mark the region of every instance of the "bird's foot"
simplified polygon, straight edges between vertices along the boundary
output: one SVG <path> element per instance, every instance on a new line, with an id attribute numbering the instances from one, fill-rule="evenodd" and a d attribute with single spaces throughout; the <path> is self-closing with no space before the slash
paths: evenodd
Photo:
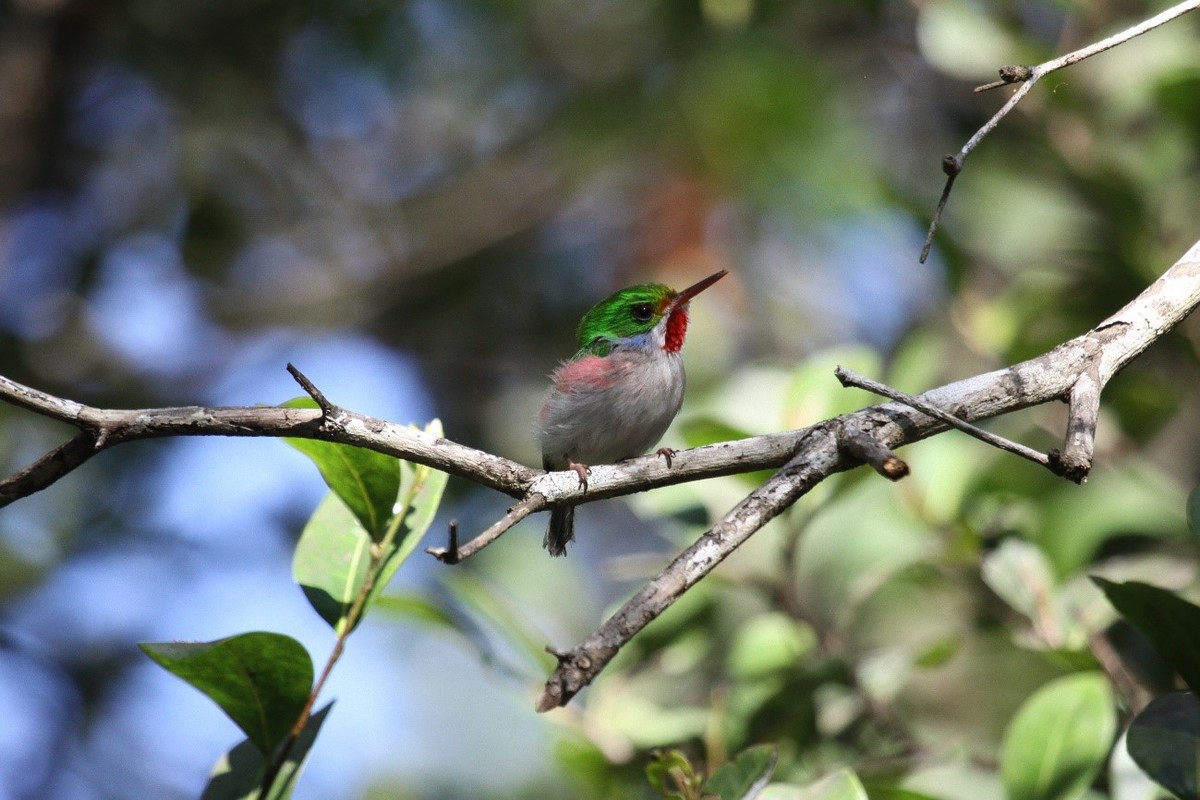
<path id="1" fill-rule="evenodd" d="M 668 469 L 672 468 L 672 460 L 677 451 L 668 447 L 661 447 L 656 452 L 656 454 L 662 456 L 665 460 Z"/>
<path id="2" fill-rule="evenodd" d="M 588 486 L 588 476 L 590 472 L 590 468 L 585 464 L 568 461 L 567 468 L 576 472 L 579 480 L 579 485 L 586 493 Z"/>

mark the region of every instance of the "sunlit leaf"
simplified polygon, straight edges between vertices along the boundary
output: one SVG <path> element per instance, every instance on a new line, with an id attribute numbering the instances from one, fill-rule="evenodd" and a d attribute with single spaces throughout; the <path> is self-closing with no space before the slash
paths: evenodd
<path id="1" fill-rule="evenodd" d="M 1094 576 L 1093 581 L 1100 587 L 1116 609 L 1152 642 L 1156 650 L 1179 674 L 1192 691 L 1200 691 L 1200 608 L 1169 591 L 1145 583 L 1135 582 L 1116 583 Z"/>
<path id="2" fill-rule="evenodd" d="M 867 793 L 854 771 L 844 768 L 828 775 L 811 784 L 802 787 L 788 784 L 769 784 L 758 796 L 758 800 L 869 800 Z"/>
<path id="3" fill-rule="evenodd" d="M 378 577 L 372 589 L 370 600 L 374 601 L 384 589 L 399 567 L 414 552 L 432 523 L 438 510 L 448 478 L 446 473 L 421 465 L 401 460 L 399 494 L 395 505 L 397 518 L 391 524 L 400 526 L 387 551 Z M 435 419 L 424 428 L 425 432 L 440 437 L 444 434 L 440 421 Z"/>
<path id="4" fill-rule="evenodd" d="M 1037 621 L 1052 609 L 1054 582 L 1052 571 L 1043 554 L 1034 544 L 1015 538 L 1009 538 L 993 551 L 984 557 L 981 567 L 981 572 L 984 582 L 1002 599 L 1010 606 L 1033 621 Z"/>
<path id="5" fill-rule="evenodd" d="M 210 697 L 238 725 L 261 754 L 270 755 L 296 722 L 307 700 L 313 682 L 313 666 L 308 653 L 300 643 L 288 636 L 269 632 L 253 632 L 205 643 L 143 643 L 138 645 L 151 659 Z"/>
<path id="6" fill-rule="evenodd" d="M 361 590 L 368 572 L 371 556 L 371 540 L 360 522 L 335 493 L 329 492 L 306 524 L 293 554 L 293 577 L 317 613 L 339 633 L 347 622 L 346 616 Z"/>
<path id="7" fill-rule="evenodd" d="M 750 679 L 793 667 L 808 653 L 816 647 L 816 635 L 810 627 L 782 613 L 766 613 L 751 618 L 738 628 L 730 645 L 727 661 L 730 674 L 743 679 Z"/>
<path id="8" fill-rule="evenodd" d="M 1116 716 L 1109 684 L 1102 674 L 1093 672 L 1070 675 L 1052 681 L 1037 691 L 1020 708 L 1006 731 L 1001 754 L 1001 774 L 1009 796 L 1026 800 L 1068 800 L 1077 796 L 1090 784 L 1111 749 L 1116 731 Z"/>
<path id="9" fill-rule="evenodd" d="M 714 794 L 722 800 L 752 800 L 769 782 L 775 767 L 779 750 L 773 745 L 758 745 L 744 750 L 735 758 L 716 769 L 703 786 L 704 794 Z"/>
<path id="10" fill-rule="evenodd" d="M 869 800 L 941 800 L 930 795 L 923 793 L 897 787 L 876 787 L 872 786 L 868 792 Z"/>
<path id="11" fill-rule="evenodd" d="M 356 515 L 332 492 L 322 502 L 306 525 L 294 553 L 293 575 L 316 611 L 340 633 L 350 622 L 348 615 L 367 579 L 374 551 L 379 550 L 380 566 L 366 603 L 376 600 L 399 567 L 414 550 L 431 524 L 437 511 L 448 477 L 445 473 L 401 460 L 397 466 L 399 496 L 392 499 L 396 510 L 383 537 L 373 542 Z M 440 423 L 435 420 L 425 430 L 441 436 Z M 361 622 L 361 614 L 354 623 Z"/>
<path id="12" fill-rule="evenodd" d="M 1200 751 L 1200 698 L 1189 692 L 1177 692 L 1158 697 L 1146 706 L 1130 725 L 1127 737 L 1127 748 L 1131 757 L 1146 774 L 1183 800 L 1200 800 L 1200 786 L 1197 778 L 1199 765 L 1197 755 Z"/>
<path id="13" fill-rule="evenodd" d="M 297 438 L 285 438 L 286 442 L 313 460 L 328 485 L 360 521 L 367 532 L 376 540 L 382 537 L 392 512 L 400 484 L 400 473 L 397 459 L 368 449 L 313 439 Z M 303 397 L 286 402 L 283 407 L 296 408 L 317 408 L 316 403 L 311 398 Z"/>
<path id="14" fill-rule="evenodd" d="M 310 716 L 303 730 L 294 743 L 272 786 L 272 790 L 267 798 L 260 798 L 259 792 L 264 775 L 264 759 L 255 746 L 248 740 L 244 740 L 222 756 L 214 766 L 200 800 L 284 800 L 291 795 L 319 730 L 332 707 L 331 703 Z"/>

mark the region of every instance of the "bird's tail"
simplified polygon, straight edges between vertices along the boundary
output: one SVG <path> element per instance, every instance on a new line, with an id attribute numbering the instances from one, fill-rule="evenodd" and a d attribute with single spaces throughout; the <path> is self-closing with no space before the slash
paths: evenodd
<path id="1" fill-rule="evenodd" d="M 575 506 L 556 508 L 551 511 L 550 521 L 543 544 L 551 556 L 566 556 L 566 544 L 574 540 L 574 524 Z"/>

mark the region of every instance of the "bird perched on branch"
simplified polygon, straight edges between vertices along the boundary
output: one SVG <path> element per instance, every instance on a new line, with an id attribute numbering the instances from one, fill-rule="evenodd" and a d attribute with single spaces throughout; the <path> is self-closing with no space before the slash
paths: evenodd
<path id="1" fill-rule="evenodd" d="M 577 332 L 579 350 L 555 370 L 535 425 L 546 470 L 574 469 L 581 485 L 586 492 L 589 464 L 611 463 L 645 453 L 658 442 L 681 407 L 685 385 L 685 374 L 680 353 L 687 331 L 689 301 L 728 273 L 724 269 L 679 292 L 657 283 L 640 284 L 620 290 L 591 308 L 582 319 Z M 543 544 L 552 556 L 566 555 L 566 544 L 574 539 L 574 507 L 554 508 Z M 665 448 L 658 451 L 669 461 L 674 452 Z"/>

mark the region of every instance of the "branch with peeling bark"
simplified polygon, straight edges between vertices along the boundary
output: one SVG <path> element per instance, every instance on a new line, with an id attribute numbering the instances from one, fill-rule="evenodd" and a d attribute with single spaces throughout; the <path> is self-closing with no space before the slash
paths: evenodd
<path id="1" fill-rule="evenodd" d="M 99 452 L 125 442 L 173 436 L 240 436 L 312 438 L 364 447 L 432 467 L 513 496 L 518 502 L 488 531 L 459 547 L 455 534 L 449 547 L 433 551 L 445 562 L 456 563 L 492 542 L 526 516 L 543 509 L 619 496 L 672 484 L 770 468 L 779 470 L 723 517 L 593 633 L 570 651 L 554 652 L 560 661 L 537 704 L 540 711 L 563 705 L 594 678 L 624 644 L 758 530 L 829 476 L 865 463 L 893 480 L 908 470 L 893 450 L 957 426 L 998 445 L 969 423 L 1060 399 L 1069 402 L 1069 418 L 1062 451 L 1032 459 L 1077 482 L 1091 469 L 1100 395 L 1111 377 L 1200 305 L 1200 246 L 1200 241 L 1133 301 L 1093 329 L 1039 357 L 1003 369 L 952 383 L 912 397 L 843 371 L 842 378 L 899 399 L 800 429 L 681 451 L 670 466 L 654 455 L 592 468 L 586 492 L 572 471 L 548 473 L 408 427 L 339 408 L 293 367 L 292 374 L 318 403 L 319 409 L 263 407 L 215 408 L 101 409 L 58 398 L 0 376 L 0 400 L 76 427 L 78 434 L 31 465 L 0 482 L 0 507 L 48 487 Z"/>

